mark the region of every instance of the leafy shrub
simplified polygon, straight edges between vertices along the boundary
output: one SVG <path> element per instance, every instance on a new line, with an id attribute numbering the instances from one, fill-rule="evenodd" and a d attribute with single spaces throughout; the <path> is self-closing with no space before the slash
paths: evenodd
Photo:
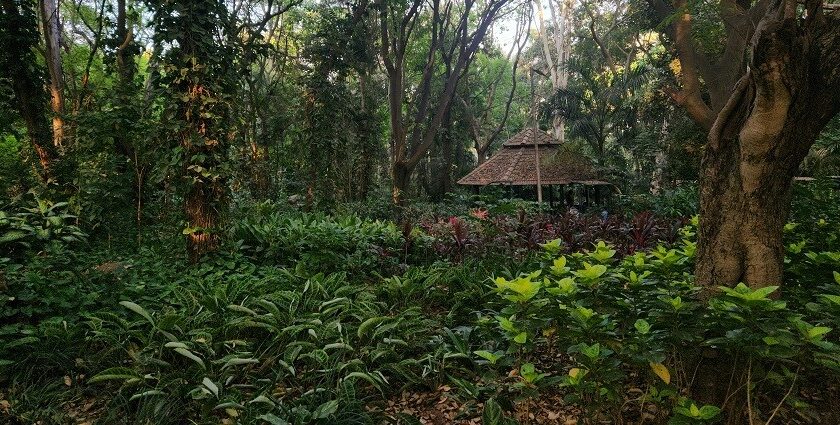
<path id="1" fill-rule="evenodd" d="M 706 423 L 720 419 L 722 406 L 707 406 L 685 398 L 694 378 L 694 371 L 704 351 L 715 350 L 724 358 L 735 359 L 745 365 L 732 378 L 751 389 L 743 398 L 751 401 L 752 414 L 765 419 L 773 415 L 791 417 L 814 413 L 797 390 L 806 382 L 820 382 L 826 376 L 840 377 L 840 347 L 835 334 L 840 303 L 840 273 L 834 272 L 833 284 L 823 275 L 800 269 L 805 277 L 791 282 L 791 290 L 783 292 L 781 301 L 772 297 L 779 292 L 776 286 L 752 290 L 742 284 L 734 288 L 724 288 L 706 304 L 698 298 L 699 288 L 692 285 L 690 276 L 695 248 L 692 228 L 682 229 L 683 241 L 673 248 L 659 247 L 647 253 L 639 252 L 619 260 L 616 250 L 603 243 L 588 251 L 558 256 L 559 246 L 548 243 L 542 269 L 510 279 L 496 277 L 494 289 L 499 297 L 489 310 L 483 310 L 477 323 L 484 331 L 482 346 L 474 354 L 491 366 L 485 377 L 505 380 L 504 368 L 529 366 L 529 373 L 549 379 L 557 376 L 567 390 L 566 401 L 579 404 L 593 420 L 621 421 L 638 415 L 652 419 L 670 414 L 672 423 Z M 828 268 L 840 268 L 840 255 L 809 253 L 805 256 L 828 263 Z M 521 394 L 503 385 L 497 391 L 496 398 Z M 571 362 L 555 362 L 556 357 L 569 358 Z M 629 395 L 626 388 L 637 388 L 639 392 Z"/>
<path id="2" fill-rule="evenodd" d="M 656 195 L 648 193 L 621 195 L 614 198 L 613 203 L 615 209 L 628 215 L 633 215 L 645 211 L 652 211 L 656 216 L 668 218 L 682 218 L 697 215 L 699 211 L 699 193 L 697 185 L 691 184 L 676 187 L 672 189 L 667 189 Z"/>
<path id="3" fill-rule="evenodd" d="M 67 213 L 68 204 L 64 202 L 55 203 L 33 196 L 34 205 L 26 206 L 11 206 L 0 210 L 0 248 L 12 257 L 21 258 L 24 253 L 32 251 L 36 252 L 53 247 L 86 241 L 86 235 L 76 226 L 72 223 L 77 217 Z"/>
<path id="4" fill-rule="evenodd" d="M 323 270 L 345 271 L 354 276 L 369 276 L 373 273 L 385 274 L 404 261 L 407 254 L 402 234 L 392 222 L 366 221 L 354 216 L 333 218 L 322 214 L 290 213 L 285 214 L 273 211 L 266 212 L 237 221 L 232 227 L 231 238 L 239 243 L 236 249 L 255 259 L 277 265 L 294 267 L 301 272 L 313 274 Z"/>

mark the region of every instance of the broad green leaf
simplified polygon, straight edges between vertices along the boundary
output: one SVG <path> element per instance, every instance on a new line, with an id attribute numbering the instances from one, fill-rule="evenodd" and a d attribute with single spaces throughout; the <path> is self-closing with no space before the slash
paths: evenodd
<path id="1" fill-rule="evenodd" d="M 483 350 L 473 352 L 480 357 L 485 359 L 491 364 L 496 364 L 499 359 L 502 358 L 502 355 L 497 353 L 501 353 L 500 351 L 496 353 L 491 353 L 491 352 Z"/>
<path id="2" fill-rule="evenodd" d="M 715 406 L 709 405 L 705 405 L 699 409 L 699 415 L 700 419 L 707 420 L 712 419 L 719 415 L 721 411 L 721 409 Z"/>
<path id="3" fill-rule="evenodd" d="M 498 403 L 494 398 L 491 398 L 486 401 L 484 405 L 484 409 L 482 413 L 482 425 L 501 425 L 503 418 L 503 412 L 501 407 Z"/>
<path id="4" fill-rule="evenodd" d="M 142 377 L 138 372 L 133 369 L 122 367 L 113 367 L 103 371 L 90 378 L 87 382 L 89 383 L 93 383 L 111 380 L 124 380 L 142 378 Z"/>
<path id="5" fill-rule="evenodd" d="M 120 304 L 132 311 L 142 316 L 154 326 L 155 325 L 154 321 L 151 316 L 144 308 L 137 304 L 133 302 L 129 301 L 122 301 L 118 304 Z"/>
<path id="6" fill-rule="evenodd" d="M 151 390 L 132 395 L 129 399 L 129 401 L 133 401 L 138 399 L 147 397 L 152 396 L 157 396 L 166 395 L 163 391 L 157 390 Z"/>
<path id="7" fill-rule="evenodd" d="M 651 329 L 651 325 L 644 319 L 638 319 L 634 324 L 634 326 L 639 333 L 643 334 L 647 334 L 649 333 Z"/>
<path id="8" fill-rule="evenodd" d="M 276 406 L 276 403 L 266 396 L 261 394 L 250 401 L 247 403 L 251 404 L 256 403 L 260 403 L 269 405 L 273 407 Z"/>
<path id="9" fill-rule="evenodd" d="M 357 331 L 357 337 L 362 338 L 369 333 L 369 331 L 389 318 L 386 316 L 381 316 L 379 317 L 372 317 L 368 319 L 361 323 Z"/>
<path id="10" fill-rule="evenodd" d="M 219 395 L 219 389 L 217 385 L 211 380 L 207 377 L 203 377 L 202 383 L 217 399 Z"/>
<path id="11" fill-rule="evenodd" d="M 271 413 L 261 415 L 256 418 L 262 420 L 272 425 L 290 425 L 288 422 Z"/>
<path id="12" fill-rule="evenodd" d="M 181 347 L 176 347 L 174 351 L 192 360 L 200 365 L 202 369 L 206 369 L 206 367 L 203 360 L 189 350 Z"/>
<path id="13" fill-rule="evenodd" d="M 255 364 L 259 363 L 259 360 L 255 358 L 232 358 L 225 362 L 222 368 L 223 370 L 229 367 L 250 364 Z"/>

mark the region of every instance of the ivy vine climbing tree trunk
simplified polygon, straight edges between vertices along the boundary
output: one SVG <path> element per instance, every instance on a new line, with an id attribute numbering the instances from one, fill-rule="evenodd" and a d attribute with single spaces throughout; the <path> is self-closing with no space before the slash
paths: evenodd
<path id="1" fill-rule="evenodd" d="M 487 0 L 478 11 L 478 3 L 474 0 L 451 2 L 412 0 L 406 5 L 396 2 L 377 0 L 375 5 L 379 10 L 380 23 L 381 55 L 388 79 L 389 110 L 391 130 L 390 148 L 392 187 L 392 199 L 395 205 L 403 205 L 410 179 L 415 168 L 432 146 L 452 100 L 459 80 L 478 49 L 490 26 L 500 11 L 510 0 Z M 430 13 L 431 36 L 420 82 L 409 100 L 406 93 L 406 52 L 413 39 L 419 18 L 424 13 Z M 443 78 L 442 91 L 432 94 L 439 53 L 443 49 L 452 59 L 449 78 Z"/>
<path id="2" fill-rule="evenodd" d="M 54 179 L 53 166 L 57 158 L 57 152 L 52 142 L 52 136 L 46 116 L 47 109 L 46 96 L 44 89 L 44 71 L 35 58 L 34 47 L 38 45 L 39 37 L 37 19 L 31 3 L 24 0 L 2 0 L 0 11 L 0 74 L 10 80 L 17 110 L 25 124 L 30 142 L 37 156 L 40 167 L 39 174 L 44 184 Z"/>
<path id="3" fill-rule="evenodd" d="M 227 206 L 229 164 L 227 155 L 230 144 L 229 120 L 231 100 L 235 89 L 233 76 L 235 55 L 226 40 L 231 24 L 227 10 L 222 3 L 215 0 L 195 0 L 188 2 L 171 2 L 149 1 L 154 13 L 157 41 L 167 46 L 161 78 L 166 84 L 174 105 L 167 112 L 174 123 L 173 135 L 179 145 L 174 154 L 181 157 L 184 183 L 184 210 L 188 226 L 184 230 L 190 260 L 195 262 L 205 254 L 217 249 L 221 240 L 220 225 Z"/>

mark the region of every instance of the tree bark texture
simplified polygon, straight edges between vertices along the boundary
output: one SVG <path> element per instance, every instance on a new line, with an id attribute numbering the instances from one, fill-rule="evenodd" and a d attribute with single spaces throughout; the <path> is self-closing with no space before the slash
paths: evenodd
<path id="1" fill-rule="evenodd" d="M 710 131 L 702 163 L 699 241 L 696 275 L 697 283 L 705 287 L 732 286 L 743 281 L 753 288 L 781 284 L 784 253 L 782 235 L 790 203 L 791 184 L 799 166 L 822 129 L 840 109 L 840 16 L 837 11 L 830 15 L 823 14 L 817 2 L 809 2 L 810 9 L 804 16 L 796 11 L 796 2 L 778 0 L 771 3 L 753 35 L 749 51 L 750 60 L 747 70 L 737 83 L 730 97 L 717 115 Z"/>
<path id="2" fill-rule="evenodd" d="M 46 116 L 47 110 L 46 94 L 43 84 L 43 69 L 38 65 L 32 52 L 34 47 L 38 42 L 38 26 L 35 14 L 26 1 L 2 0 L 2 14 L 0 14 L 0 65 L 2 74 L 10 79 L 18 112 L 25 123 L 30 142 L 37 156 L 40 167 L 39 173 L 44 184 L 55 178 L 52 168 L 58 155 L 51 141 L 52 136 Z"/>
<path id="3" fill-rule="evenodd" d="M 61 53 L 61 27 L 58 4 L 57 0 L 41 0 L 41 9 L 46 50 L 45 60 L 49 74 L 49 88 L 51 97 L 53 141 L 54 146 L 61 147 L 64 139 L 64 80 Z"/>

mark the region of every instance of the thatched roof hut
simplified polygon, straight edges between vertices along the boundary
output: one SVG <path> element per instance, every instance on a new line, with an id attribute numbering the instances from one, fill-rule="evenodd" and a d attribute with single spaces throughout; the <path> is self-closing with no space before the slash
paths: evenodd
<path id="1" fill-rule="evenodd" d="M 491 185 L 532 186 L 537 184 L 536 154 L 532 135 L 534 130 L 528 127 L 514 136 L 503 144 L 502 148 L 484 163 L 457 182 L 462 185 L 482 186 Z M 573 183 L 588 185 L 606 185 L 610 183 L 599 180 L 590 159 L 565 147 L 561 143 L 545 132 L 537 129 L 536 136 L 540 162 L 540 180 L 542 185 L 563 185 Z"/>

